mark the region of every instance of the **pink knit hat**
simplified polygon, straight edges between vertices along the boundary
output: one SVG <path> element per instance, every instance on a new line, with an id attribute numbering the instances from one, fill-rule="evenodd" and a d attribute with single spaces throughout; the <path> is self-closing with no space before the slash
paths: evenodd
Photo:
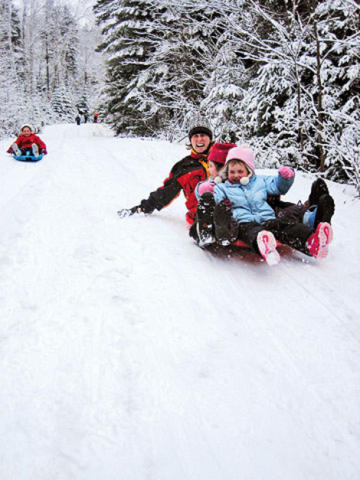
<path id="1" fill-rule="evenodd" d="M 241 146 L 230 149 L 227 155 L 226 159 L 226 163 L 233 159 L 241 160 L 248 168 L 251 172 L 253 175 L 255 172 L 255 164 L 254 166 L 255 159 L 253 151 L 246 145 Z"/>

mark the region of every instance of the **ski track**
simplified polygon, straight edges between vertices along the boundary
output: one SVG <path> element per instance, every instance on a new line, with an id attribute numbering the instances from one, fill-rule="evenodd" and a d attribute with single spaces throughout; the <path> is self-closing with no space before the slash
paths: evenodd
<path id="1" fill-rule="evenodd" d="M 245 250 L 216 254 L 197 248 L 187 234 L 183 196 L 162 212 L 119 219 L 117 209 L 132 206 L 161 184 L 173 164 L 187 153 L 183 146 L 160 141 L 114 138 L 104 125 L 48 126 L 41 136 L 47 144 L 49 153 L 39 164 L 23 164 L 2 153 L 0 157 L 0 172 L 4 186 L 0 196 L 0 305 L 2 324 L 0 339 L 0 407 L 3 419 L 0 429 L 0 474 L 2 479 L 76 480 L 178 480 L 356 480 L 360 477 L 359 304 L 360 225 L 353 220 L 359 217 L 359 203 L 350 187 L 328 183 L 336 202 L 333 242 L 328 260 L 319 262 L 287 248 L 281 249 L 282 262 L 271 269 L 259 258 Z M 289 197 L 290 201 L 307 198 L 313 178 L 299 173 Z M 10 140 L 0 142 L 3 151 L 7 150 Z"/>

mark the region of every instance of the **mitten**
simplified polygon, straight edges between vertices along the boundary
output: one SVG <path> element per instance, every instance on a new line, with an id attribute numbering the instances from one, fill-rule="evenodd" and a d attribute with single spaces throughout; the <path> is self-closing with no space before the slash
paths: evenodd
<path id="1" fill-rule="evenodd" d="M 214 184 L 210 182 L 206 181 L 206 182 L 201 183 L 198 188 L 198 192 L 201 197 L 204 193 L 214 193 Z"/>
<path id="2" fill-rule="evenodd" d="M 140 206 L 135 206 L 130 209 L 131 215 L 135 214 L 136 213 L 140 213 L 142 210 Z"/>
<path id="3" fill-rule="evenodd" d="M 283 166 L 278 170 L 279 175 L 285 179 L 289 179 L 293 178 L 295 174 L 293 169 L 289 167 L 285 166 Z"/>

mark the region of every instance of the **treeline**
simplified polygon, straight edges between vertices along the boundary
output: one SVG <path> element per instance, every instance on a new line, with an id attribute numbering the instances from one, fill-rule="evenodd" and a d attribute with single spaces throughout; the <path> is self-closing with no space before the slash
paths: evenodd
<path id="1" fill-rule="evenodd" d="M 350 181 L 359 187 L 360 89 L 360 6 L 356 0 L 267 0 L 211 0 L 195 2 L 186 0 L 97 0 L 94 11 L 102 31 L 102 42 L 97 49 L 108 55 L 105 111 L 109 122 L 119 134 L 163 137 L 178 140 L 185 134 L 189 122 L 196 116 L 207 117 L 219 140 L 251 143 L 264 166 L 275 166 L 286 163 L 299 169 L 322 172 L 328 178 L 338 181 Z"/>
<path id="2" fill-rule="evenodd" d="M 84 114 L 95 108 L 99 100 L 99 92 L 102 86 L 103 66 L 101 55 L 94 52 L 99 40 L 98 28 L 79 26 L 78 20 L 67 5 L 53 0 L 41 0 L 23 1 L 22 8 L 17 8 L 12 0 L 0 0 L 0 102 L 2 107 L 0 117 L 0 136 L 13 135 L 24 121 L 32 123 L 37 129 L 43 124 L 65 121 L 73 121 L 78 111 Z"/>

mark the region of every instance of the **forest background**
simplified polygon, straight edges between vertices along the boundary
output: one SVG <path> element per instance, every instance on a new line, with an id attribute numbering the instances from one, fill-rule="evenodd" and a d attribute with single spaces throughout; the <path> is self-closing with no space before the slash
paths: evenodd
<path id="1" fill-rule="evenodd" d="M 250 144 L 256 151 L 259 166 L 272 167 L 287 164 L 304 171 L 317 172 L 332 180 L 354 184 L 360 193 L 360 34 L 360 4 L 354 0 L 266 0 L 211 0 L 195 2 L 184 0 L 99 0 L 87 3 L 93 7 L 84 17 L 76 11 L 75 4 L 52 0 L 34 0 L 24 1 L 0 0 L 1 69 L 0 98 L 2 109 L 0 127 L 0 136 L 14 135 L 23 121 L 31 121 L 38 128 L 45 124 L 73 122 L 77 113 L 92 115 L 96 111 L 100 111 L 100 118 L 111 126 L 117 135 L 161 138 L 171 141 L 182 141 L 193 120 L 206 118 L 219 140 Z"/>

